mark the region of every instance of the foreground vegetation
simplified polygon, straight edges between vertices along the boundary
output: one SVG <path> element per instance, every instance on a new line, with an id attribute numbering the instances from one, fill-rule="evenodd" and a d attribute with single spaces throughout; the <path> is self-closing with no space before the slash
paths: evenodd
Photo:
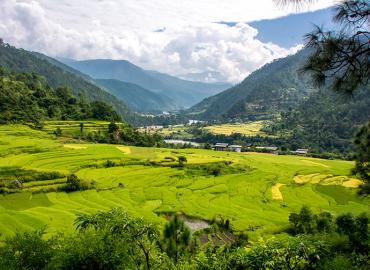
<path id="1" fill-rule="evenodd" d="M 271 239 L 250 245 L 246 235 L 238 235 L 226 244 L 220 245 L 213 241 L 214 232 L 226 229 L 215 226 L 209 236 L 208 244 L 199 245 L 197 234 L 192 234 L 181 218 L 174 215 L 165 225 L 162 233 L 155 224 L 130 216 L 123 210 L 118 208 L 105 212 L 100 212 L 89 215 L 82 214 L 76 218 L 75 223 L 78 238 L 67 235 L 61 235 L 48 239 L 43 238 L 42 231 L 20 234 L 8 239 L 0 249 L 0 269 L 369 269 L 369 246 L 368 217 L 364 214 L 354 217 L 348 214 L 338 216 L 334 222 L 330 213 L 324 212 L 318 216 L 313 216 L 308 208 L 303 207 L 299 214 L 292 213 L 290 218 L 293 228 L 298 235 L 294 237 L 290 236 L 282 240 Z"/>

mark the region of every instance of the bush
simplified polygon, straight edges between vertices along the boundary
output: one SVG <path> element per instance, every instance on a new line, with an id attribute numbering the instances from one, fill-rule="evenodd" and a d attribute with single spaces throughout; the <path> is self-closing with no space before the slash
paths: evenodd
<path id="1" fill-rule="evenodd" d="M 74 174 L 72 174 L 67 177 L 67 183 L 62 186 L 58 188 L 59 191 L 70 192 L 86 190 L 94 188 L 94 182 L 82 181 Z"/>
<path id="2" fill-rule="evenodd" d="M 44 269 L 54 254 L 53 239 L 49 240 L 43 240 L 43 231 L 28 232 L 23 234 L 17 233 L 14 237 L 10 238 L 5 241 L 5 246 L 0 248 L 0 269 Z"/>

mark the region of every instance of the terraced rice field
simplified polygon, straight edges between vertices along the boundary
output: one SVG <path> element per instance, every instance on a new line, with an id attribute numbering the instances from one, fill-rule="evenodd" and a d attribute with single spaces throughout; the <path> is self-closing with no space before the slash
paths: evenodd
<path id="1" fill-rule="evenodd" d="M 164 216 L 169 213 L 180 212 L 187 216 L 207 220 L 219 215 L 230 220 L 234 229 L 248 232 L 252 240 L 261 236 L 268 237 L 287 225 L 289 213 L 300 209 L 302 205 L 310 205 L 314 212 L 329 211 L 335 214 L 350 211 L 356 214 L 365 211 L 369 211 L 369 199 L 361 199 L 355 193 L 357 180 L 347 177 L 354 163 L 345 161 L 333 161 L 291 156 L 281 156 L 258 153 L 227 153 L 196 149 L 183 149 L 179 150 L 96 144 L 63 144 L 47 132 L 33 130 L 27 127 L 18 125 L 0 126 L 0 177 L 4 179 L 11 176 L 12 172 L 57 172 L 63 175 L 75 173 L 81 180 L 96 181 L 96 189 L 71 193 L 57 192 L 49 192 L 65 182 L 66 178 L 47 179 L 24 183 L 21 192 L 8 195 L 0 195 L 0 240 L 17 231 L 40 228 L 47 225 L 46 232 L 50 234 L 60 231 L 73 232 L 73 221 L 77 213 L 90 213 L 100 210 L 106 210 L 116 207 L 123 207 L 130 213 L 161 224 L 165 222 Z M 205 164 L 224 161 L 231 162 L 231 166 L 245 166 L 246 170 L 217 176 L 188 174 L 186 169 L 171 167 L 175 162 L 170 160 L 182 155 L 186 156 L 189 165 Z M 117 166 L 107 168 L 103 166 L 108 160 L 116 162 Z"/>
<path id="2" fill-rule="evenodd" d="M 214 134 L 226 135 L 230 135 L 234 133 L 237 133 L 242 134 L 248 136 L 255 136 L 259 135 L 262 136 L 266 136 L 266 134 L 260 130 L 264 127 L 264 121 L 256 121 L 254 122 L 238 124 L 228 124 L 216 125 L 208 126 L 203 129 L 205 129 Z"/>
<path id="3" fill-rule="evenodd" d="M 80 128 L 80 124 L 83 123 L 83 132 L 101 132 L 106 131 L 108 126 L 109 122 L 101 121 L 46 121 L 43 130 L 49 133 L 51 133 L 55 132 L 58 127 L 62 130 L 62 135 L 69 136 L 76 136 L 80 135 L 81 131 Z"/>

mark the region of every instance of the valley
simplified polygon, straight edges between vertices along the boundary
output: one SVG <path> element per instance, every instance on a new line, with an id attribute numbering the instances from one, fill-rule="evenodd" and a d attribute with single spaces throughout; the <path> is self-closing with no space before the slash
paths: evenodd
<path id="1" fill-rule="evenodd" d="M 318 1 L 302 0 L 278 1 L 161 1 L 155 0 L 91 1 L 1 0 L 0 8 L 0 270 L 119 270 L 126 269 L 149 270 L 370 270 L 370 15 L 370 2 L 363 0 Z"/>
<path id="2" fill-rule="evenodd" d="M 268 238 L 272 235 L 283 232 L 290 212 L 299 210 L 302 205 L 310 205 L 315 212 L 328 211 L 334 214 L 349 212 L 358 213 L 369 210 L 369 200 L 356 197 L 356 181 L 349 176 L 353 163 L 346 161 L 333 161 L 293 156 L 282 156 L 259 153 L 236 153 L 197 149 L 177 149 L 149 148 L 115 145 L 82 143 L 74 144 L 44 131 L 37 131 L 21 125 L 0 126 L 0 179 L 3 186 L 17 179 L 22 179 L 21 173 L 35 175 L 35 179 L 23 183 L 21 188 L 13 188 L 14 193 L 0 195 L 0 221 L 3 240 L 17 231 L 46 227 L 47 235 L 61 231 L 72 233 L 74 220 L 79 213 L 93 213 L 99 210 L 108 210 L 115 207 L 122 207 L 134 216 L 142 216 L 158 225 L 165 223 L 164 216 L 171 213 L 180 213 L 188 217 L 208 221 L 218 216 L 230 219 L 233 230 L 248 233 L 251 239 Z M 66 177 L 73 173 L 80 179 L 94 184 L 93 189 L 68 193 L 58 191 L 58 187 L 66 184 Z M 228 164 L 216 177 L 210 173 L 204 173 L 201 168 L 220 163 Z M 55 179 L 37 179 L 40 173 L 59 173 Z M 178 167 L 178 156 L 186 156 L 187 162 L 184 167 Z M 71 123 L 59 123 L 63 133 L 71 129 Z M 105 125 L 85 122 L 86 128 L 96 129 Z M 54 127 L 55 123 L 46 123 L 47 130 Z"/>

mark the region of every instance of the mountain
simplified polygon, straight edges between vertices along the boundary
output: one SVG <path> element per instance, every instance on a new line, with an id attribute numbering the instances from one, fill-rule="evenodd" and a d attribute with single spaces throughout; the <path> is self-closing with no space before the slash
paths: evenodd
<path id="1" fill-rule="evenodd" d="M 229 119 L 236 118 L 254 120 L 252 119 L 267 118 L 281 111 L 285 111 L 290 107 L 294 107 L 298 102 L 308 96 L 314 89 L 310 83 L 310 78 L 306 75 L 302 74 L 298 71 L 309 55 L 309 51 L 305 49 L 293 55 L 277 60 L 262 67 L 251 74 L 239 84 L 216 95 L 205 99 L 201 102 L 190 109 L 189 113 L 199 118 L 207 120 L 220 119 Z"/>
<path id="2" fill-rule="evenodd" d="M 272 135 L 278 136 L 282 134 L 286 137 L 290 144 L 299 148 L 308 148 L 312 151 L 319 152 L 327 151 L 332 152 L 350 153 L 353 148 L 352 142 L 354 134 L 359 127 L 369 121 L 370 111 L 370 84 L 356 90 L 353 96 L 346 96 L 324 88 L 312 93 L 308 98 L 303 100 L 294 108 L 282 113 L 280 120 L 274 122 L 270 128 Z"/>
<path id="3" fill-rule="evenodd" d="M 102 101 L 112 106 L 123 119 L 131 122 L 135 116 L 122 101 L 118 100 L 115 96 L 102 89 L 93 82 L 93 79 L 77 71 L 54 59 L 41 54 L 27 51 L 22 49 L 18 49 L 7 44 L 0 45 L 0 66 L 18 72 L 31 72 L 43 76 L 48 84 L 53 88 L 57 88 L 60 86 L 70 87 L 74 95 L 82 95 L 89 101 Z"/>
<path id="4" fill-rule="evenodd" d="M 64 60 L 66 64 L 96 79 L 114 79 L 135 84 L 163 96 L 166 96 L 173 100 L 174 104 L 173 104 L 176 109 L 187 108 L 197 103 L 206 97 L 210 96 L 230 87 L 230 84 L 224 83 L 206 83 L 183 80 L 160 72 L 145 70 L 127 61 L 123 60 L 95 59 L 97 60 L 74 61 L 72 60 Z"/>
<path id="5" fill-rule="evenodd" d="M 314 87 L 310 76 L 299 71 L 306 61 L 310 54 L 310 50 L 304 49 L 295 54 L 282 59 L 278 59 L 254 72 L 238 85 L 216 95 L 208 98 L 188 110 L 188 114 L 195 118 L 210 120 L 228 121 L 233 119 L 242 120 L 269 119 L 274 120 L 268 126 L 264 127 L 264 131 L 273 137 L 266 139 L 266 143 L 273 144 L 269 140 L 276 138 L 275 144 L 288 149 L 308 148 L 312 152 L 350 153 L 353 149 L 352 138 L 358 127 L 369 121 L 370 109 L 370 85 L 364 86 L 356 90 L 353 96 L 344 96 L 327 88 L 318 89 Z"/>
<path id="6" fill-rule="evenodd" d="M 123 82 L 118 80 L 110 79 L 96 79 L 97 83 L 119 99 L 125 102 L 129 107 L 131 109 L 138 112 L 162 112 L 166 110 L 172 110 L 176 108 L 171 105 L 174 102 L 169 98 L 165 96 L 152 92 L 138 85 L 131 83 Z"/>

